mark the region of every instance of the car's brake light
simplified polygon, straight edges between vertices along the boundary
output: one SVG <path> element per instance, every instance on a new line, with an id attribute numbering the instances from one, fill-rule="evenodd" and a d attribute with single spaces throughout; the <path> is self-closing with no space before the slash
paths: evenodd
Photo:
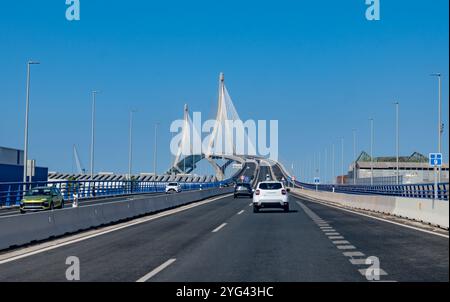
<path id="1" fill-rule="evenodd" d="M 283 194 L 281 195 L 286 195 L 286 193 L 287 193 L 285 189 L 282 189 L 281 193 Z"/>
<path id="2" fill-rule="evenodd" d="M 256 195 L 260 195 L 260 190 L 256 190 L 255 193 Z"/>

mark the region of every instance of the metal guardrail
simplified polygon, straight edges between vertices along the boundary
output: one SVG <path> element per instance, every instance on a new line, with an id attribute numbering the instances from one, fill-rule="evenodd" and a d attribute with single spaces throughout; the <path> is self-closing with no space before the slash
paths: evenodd
<path id="1" fill-rule="evenodd" d="M 41 186 L 53 186 L 59 189 L 63 196 L 64 200 L 69 201 L 73 200 L 73 196 L 76 192 L 79 200 L 135 194 L 165 192 L 165 186 L 170 182 L 140 181 L 101 181 L 90 180 L 86 181 L 52 181 L 32 182 L 27 184 L 26 192 L 31 188 Z M 15 182 L 13 183 L 0 183 L 0 207 L 18 205 L 23 197 L 25 185 L 21 182 Z M 201 183 L 185 183 L 179 182 L 183 191 L 198 190 L 202 189 L 215 188 L 226 185 L 232 180 L 224 180 L 224 181 Z"/>
<path id="2" fill-rule="evenodd" d="M 387 185 L 376 185 L 372 186 L 362 185 L 341 185 L 319 184 L 319 185 L 295 181 L 295 185 L 313 190 L 316 190 L 334 192 L 351 194 L 374 195 L 381 195 L 394 196 L 416 198 L 434 199 L 435 191 L 435 187 L 433 183 L 417 184 Z M 439 183 L 437 189 L 437 195 L 439 200 L 449 200 L 449 183 Z"/>

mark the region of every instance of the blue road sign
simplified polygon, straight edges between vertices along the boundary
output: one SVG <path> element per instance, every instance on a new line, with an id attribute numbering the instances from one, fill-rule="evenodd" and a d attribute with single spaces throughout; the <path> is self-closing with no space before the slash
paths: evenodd
<path id="1" fill-rule="evenodd" d="M 314 183 L 317 184 L 321 183 L 320 182 L 320 178 L 319 177 L 315 177 L 314 179 Z"/>
<path id="2" fill-rule="evenodd" d="M 440 167 L 442 166 L 442 153 L 430 153 L 429 156 L 429 165 L 435 167 L 433 166 Z"/>

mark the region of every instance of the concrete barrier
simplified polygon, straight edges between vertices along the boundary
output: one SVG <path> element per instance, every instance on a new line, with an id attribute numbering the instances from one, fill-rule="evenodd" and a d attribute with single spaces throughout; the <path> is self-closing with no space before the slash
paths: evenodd
<path id="1" fill-rule="evenodd" d="M 351 208 L 372 211 L 392 215 L 409 219 L 423 222 L 443 228 L 449 229 L 449 202 L 445 200 L 424 199 L 376 195 L 364 195 L 337 193 L 322 191 L 318 191 L 303 189 L 293 189 L 290 191 L 294 194 L 304 198 L 323 202 L 334 203 L 334 204 Z"/>
<path id="2" fill-rule="evenodd" d="M 74 208 L 66 208 L 59 210 L 14 215 L 0 218 L 0 250 L 14 246 L 18 246 L 33 242 L 80 231 L 123 220 L 168 209 L 212 197 L 232 192 L 234 188 L 216 188 L 210 189 L 183 192 L 182 193 L 143 197 L 135 196 L 135 200 L 124 196 L 124 200 L 90 205 Z"/>

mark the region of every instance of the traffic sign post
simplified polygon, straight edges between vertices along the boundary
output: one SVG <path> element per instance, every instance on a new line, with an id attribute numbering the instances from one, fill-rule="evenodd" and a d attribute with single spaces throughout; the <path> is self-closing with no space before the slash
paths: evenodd
<path id="1" fill-rule="evenodd" d="M 429 165 L 434 168 L 434 199 L 438 199 L 439 198 L 438 193 L 438 174 L 437 176 L 438 171 L 438 167 L 441 167 L 442 165 L 442 153 L 430 153 L 429 156 Z M 433 204 L 433 209 L 434 207 L 434 202 Z"/>
<path id="2" fill-rule="evenodd" d="M 435 167 L 441 167 L 442 165 L 442 153 L 430 153 L 429 156 L 429 165 Z"/>
<path id="3" fill-rule="evenodd" d="M 320 183 L 320 178 L 318 177 L 314 177 L 314 182 L 316 186 L 316 191 L 318 191 L 318 186 Z"/>

